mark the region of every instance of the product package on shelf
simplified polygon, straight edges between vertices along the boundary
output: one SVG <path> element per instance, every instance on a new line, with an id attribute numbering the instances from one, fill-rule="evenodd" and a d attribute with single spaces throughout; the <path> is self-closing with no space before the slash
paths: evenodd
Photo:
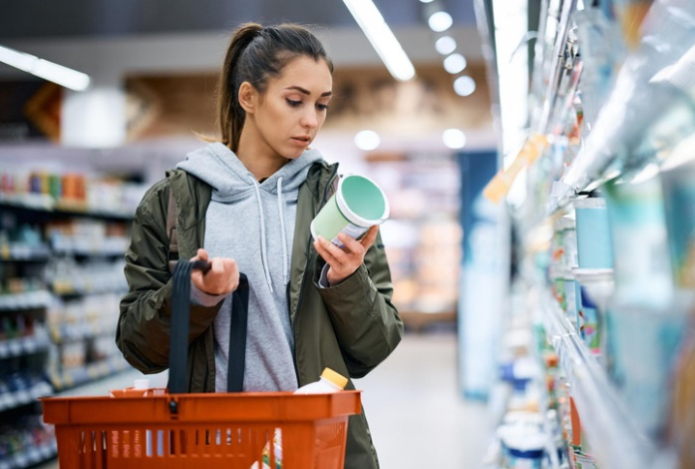
<path id="1" fill-rule="evenodd" d="M 73 212 L 84 212 L 120 216 L 132 216 L 147 187 L 142 184 L 137 184 L 80 173 L 71 173 L 58 174 L 45 171 L 22 168 L 7 168 L 0 171 L 0 201 L 26 207 Z"/>

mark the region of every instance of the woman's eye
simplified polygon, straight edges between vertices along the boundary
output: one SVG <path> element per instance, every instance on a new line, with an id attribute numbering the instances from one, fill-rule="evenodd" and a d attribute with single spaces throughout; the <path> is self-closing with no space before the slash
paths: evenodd
<path id="1" fill-rule="evenodd" d="M 293 107 L 297 107 L 303 103 L 300 101 L 293 101 L 295 100 L 286 99 L 287 103 L 291 106 Z"/>
<path id="2" fill-rule="evenodd" d="M 318 109 L 322 111 L 324 111 L 328 110 L 329 106 L 325 104 L 317 104 Z"/>

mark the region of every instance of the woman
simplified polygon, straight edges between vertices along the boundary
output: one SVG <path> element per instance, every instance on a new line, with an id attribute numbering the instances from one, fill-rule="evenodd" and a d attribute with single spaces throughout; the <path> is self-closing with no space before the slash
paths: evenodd
<path id="1" fill-rule="evenodd" d="M 372 227 L 360 241 L 342 237 L 344 251 L 322 238 L 312 243 L 309 227 L 312 219 L 329 197 L 337 176 L 337 165 L 328 165 L 317 151 L 308 148 L 324 122 L 332 91 L 332 65 L 319 41 L 305 28 L 295 25 L 264 27 L 253 23 L 242 25 L 234 34 L 225 59 L 219 87 L 219 127 L 222 139 L 194 152 L 147 192 L 137 210 L 125 271 L 131 289 L 121 302 L 117 344 L 130 364 L 145 373 L 157 373 L 168 367 L 171 284 L 169 248 L 175 233 L 179 257 L 209 260 L 212 267 L 207 274 L 192 273 L 188 387 L 191 392 L 227 392 L 229 356 L 233 293 L 243 272 L 248 280 L 248 316 L 242 390 L 247 391 L 291 391 L 318 378 L 325 366 L 353 379 L 363 377 L 391 353 L 402 338 L 403 324 L 391 302 L 392 288 L 389 269 L 377 227 Z M 345 467 L 359 469 L 379 467 L 364 413 L 349 419 Z M 166 228 L 168 210 L 175 210 L 175 230 Z M 346 388 L 355 389 L 351 380 Z"/>

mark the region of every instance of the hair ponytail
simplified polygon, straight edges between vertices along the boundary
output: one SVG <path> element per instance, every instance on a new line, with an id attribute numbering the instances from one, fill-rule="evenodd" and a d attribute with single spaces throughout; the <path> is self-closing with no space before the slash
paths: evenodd
<path id="1" fill-rule="evenodd" d="M 244 23 L 236 30 L 228 47 L 218 85 L 218 125 L 221 136 L 221 142 L 236 152 L 246 115 L 238 100 L 239 87 L 246 80 L 261 93 L 265 92 L 268 78 L 280 75 L 285 65 L 298 56 L 308 56 L 317 61 L 321 59 L 325 60 L 332 74 L 333 65 L 320 41 L 305 27 L 294 24 L 285 24 L 263 28 L 259 23 Z"/>
<path id="2" fill-rule="evenodd" d="M 238 100 L 238 91 L 240 83 L 235 83 L 238 72 L 238 65 L 244 51 L 262 29 L 262 25 L 255 23 L 246 23 L 237 30 L 232 38 L 225 57 L 218 87 L 219 92 L 218 103 L 218 117 L 222 143 L 230 147 L 233 151 L 237 150 L 240 135 L 245 121 L 245 113 Z"/>

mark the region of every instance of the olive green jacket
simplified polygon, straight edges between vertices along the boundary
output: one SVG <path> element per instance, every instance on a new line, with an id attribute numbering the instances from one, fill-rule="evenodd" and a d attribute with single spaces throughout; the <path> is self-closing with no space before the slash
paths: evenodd
<path id="1" fill-rule="evenodd" d="M 294 333 L 296 370 L 300 386 L 315 381 L 326 366 L 350 378 L 361 378 L 389 356 L 403 336 L 403 323 L 391 302 L 392 288 L 389 268 L 380 236 L 366 254 L 363 265 L 351 276 L 338 285 L 328 288 L 318 287 L 318 278 L 324 262 L 313 248 L 309 227 L 313 218 L 326 201 L 337 174 L 337 166 L 319 162 L 313 164 L 304 183 L 300 186 L 289 283 L 287 289 L 290 319 Z M 168 263 L 169 236 L 165 233 L 169 191 L 173 192 L 178 211 L 176 223 L 179 255 L 182 259 L 193 258 L 204 240 L 206 211 L 211 198 L 211 186 L 181 170 L 171 170 L 165 179 L 154 185 L 145 195 L 137 210 L 132 230 L 132 241 L 126 255 L 125 273 L 130 291 L 122 298 L 116 341 L 126 360 L 143 373 L 158 373 L 168 368 L 172 283 Z M 187 372 L 190 392 L 215 392 L 215 379 L 213 323 L 221 303 L 212 307 L 191 305 Z M 364 413 L 349 418 L 345 468 L 358 469 L 378 468 L 378 462 Z M 346 388 L 355 389 L 351 379 Z"/>

